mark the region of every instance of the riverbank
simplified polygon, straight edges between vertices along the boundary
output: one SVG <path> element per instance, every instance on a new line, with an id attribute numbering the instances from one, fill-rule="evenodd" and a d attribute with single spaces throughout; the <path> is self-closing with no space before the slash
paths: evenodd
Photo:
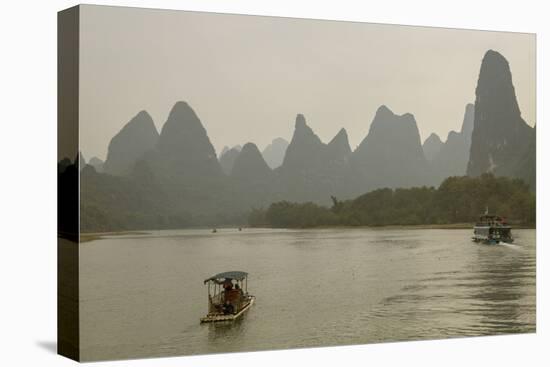
<path id="1" fill-rule="evenodd" d="M 449 223 L 447 224 L 429 224 L 407 225 L 398 225 L 364 226 L 329 225 L 325 226 L 297 227 L 271 227 L 267 226 L 247 227 L 248 228 L 262 228 L 285 229 L 371 229 L 375 230 L 394 229 L 412 230 L 417 229 L 450 229 L 448 230 L 457 229 L 472 229 L 474 225 L 473 223 Z M 536 225 L 526 224 L 513 224 L 511 229 L 536 229 Z"/>
<path id="2" fill-rule="evenodd" d="M 224 230 L 238 230 L 240 227 L 245 233 L 247 229 L 281 229 L 294 230 L 337 229 L 360 229 L 383 230 L 417 230 L 432 229 L 444 230 L 473 229 L 473 223 L 449 223 L 445 224 L 429 224 L 407 225 L 394 225 L 372 226 L 355 226 L 335 225 L 308 227 L 275 227 L 265 226 L 217 227 L 218 233 L 223 233 Z M 150 231 L 143 230 L 141 231 L 120 231 L 106 232 L 80 233 L 80 243 L 88 242 L 100 239 L 106 237 L 130 235 L 144 235 L 150 233 Z M 536 225 L 526 224 L 512 224 L 512 229 L 536 229 Z M 166 230 L 203 230 L 211 232 L 213 228 L 201 227 L 188 227 L 190 228 L 168 229 Z"/>
<path id="3" fill-rule="evenodd" d="M 115 231 L 113 232 L 106 232 L 80 233 L 80 243 L 88 242 L 99 239 L 106 236 L 112 236 L 135 235 L 143 235 L 149 233 L 145 231 Z"/>

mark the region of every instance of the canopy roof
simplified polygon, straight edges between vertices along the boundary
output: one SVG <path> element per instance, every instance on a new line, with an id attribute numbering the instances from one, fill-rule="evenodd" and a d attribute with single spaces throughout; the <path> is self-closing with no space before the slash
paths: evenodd
<path id="1" fill-rule="evenodd" d="M 204 284 L 210 281 L 218 282 L 222 282 L 228 279 L 241 280 L 242 280 L 247 277 L 248 273 L 247 272 L 239 271 L 230 271 L 226 272 L 223 272 L 212 276 L 204 280 Z"/>

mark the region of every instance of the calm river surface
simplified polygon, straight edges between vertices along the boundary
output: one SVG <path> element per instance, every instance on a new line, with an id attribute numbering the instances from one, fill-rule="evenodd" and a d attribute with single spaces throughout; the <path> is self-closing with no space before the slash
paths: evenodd
<path id="1" fill-rule="evenodd" d="M 207 230 L 159 231 L 144 235 L 113 236 L 80 244 L 81 358 L 87 360 L 226 352 L 369 343 L 390 341 L 531 332 L 535 332 L 535 230 L 515 230 L 516 243 L 512 245 L 483 245 L 470 242 L 471 230 L 389 229 L 324 229 L 320 230 L 220 229 L 216 235 Z M 207 311 L 207 290 L 202 281 L 213 274 L 229 270 L 249 271 L 248 291 L 257 297 L 254 305 L 240 321 L 227 324 L 200 324 L 199 319 Z"/>

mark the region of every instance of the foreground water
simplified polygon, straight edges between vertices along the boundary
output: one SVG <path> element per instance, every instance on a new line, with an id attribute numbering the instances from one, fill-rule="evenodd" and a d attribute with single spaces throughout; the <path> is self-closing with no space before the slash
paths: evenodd
<path id="1" fill-rule="evenodd" d="M 112 236 L 82 244 L 80 254 L 80 276 L 81 358 L 87 360 L 243 351 L 366 343 L 529 332 L 535 332 L 535 230 L 515 230 L 516 243 L 511 245 L 483 245 L 472 243 L 470 230 L 386 229 L 253 230 L 223 229 L 214 234 L 206 230 L 161 231 L 137 236 Z M 213 274 L 227 270 L 249 271 L 249 292 L 257 296 L 257 302 L 241 320 L 227 324 L 198 324 L 207 309 L 207 295 L 203 280 Z"/>

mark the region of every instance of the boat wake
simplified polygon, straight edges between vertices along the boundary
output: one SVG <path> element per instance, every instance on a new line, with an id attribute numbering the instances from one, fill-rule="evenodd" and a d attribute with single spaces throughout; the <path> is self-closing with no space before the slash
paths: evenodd
<path id="1" fill-rule="evenodd" d="M 498 245 L 510 248 L 516 250 L 520 250 L 521 248 L 521 246 L 515 243 L 510 243 L 500 242 Z"/>

